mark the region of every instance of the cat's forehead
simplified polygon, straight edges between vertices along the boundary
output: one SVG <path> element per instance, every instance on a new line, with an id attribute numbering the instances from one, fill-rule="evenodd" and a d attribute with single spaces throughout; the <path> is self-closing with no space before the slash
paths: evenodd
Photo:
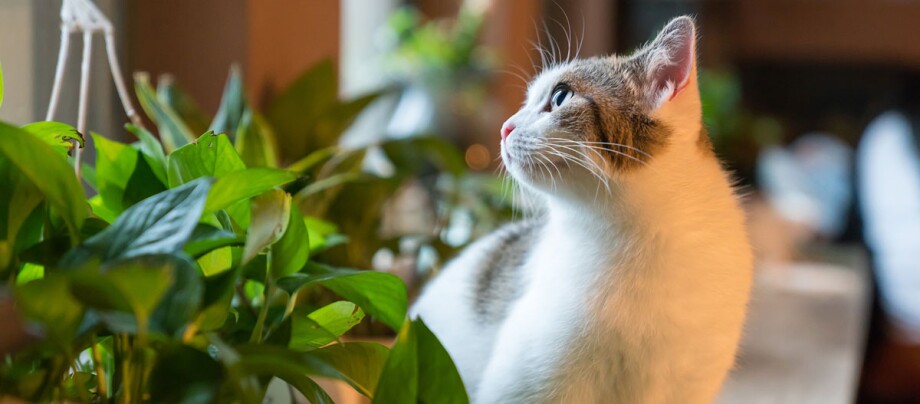
<path id="1" fill-rule="evenodd" d="M 608 56 L 575 60 L 546 69 L 533 80 L 528 88 L 528 99 L 544 97 L 559 83 L 565 83 L 577 91 L 586 91 L 591 90 L 612 93 L 619 93 L 623 90 L 630 94 L 637 87 L 642 78 L 632 67 L 629 57 Z"/>
<path id="2" fill-rule="evenodd" d="M 565 63 L 567 64 L 554 66 L 544 70 L 537 75 L 531 82 L 527 89 L 528 99 L 536 97 L 542 97 L 556 86 L 560 81 L 563 74 L 567 71 L 571 69 L 572 63 Z"/>

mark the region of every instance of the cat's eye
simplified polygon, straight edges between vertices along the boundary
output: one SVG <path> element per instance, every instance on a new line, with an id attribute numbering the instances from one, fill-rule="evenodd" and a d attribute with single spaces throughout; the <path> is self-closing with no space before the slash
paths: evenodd
<path id="1" fill-rule="evenodd" d="M 560 107 L 567 101 L 571 98 L 574 93 L 566 86 L 560 84 L 554 91 L 551 97 L 550 102 L 551 107 L 554 108 Z"/>

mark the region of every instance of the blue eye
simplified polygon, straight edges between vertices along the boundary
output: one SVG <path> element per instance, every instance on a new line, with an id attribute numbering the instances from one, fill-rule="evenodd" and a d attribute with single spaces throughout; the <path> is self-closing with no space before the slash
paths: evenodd
<path id="1" fill-rule="evenodd" d="M 569 99 L 570 99 L 573 93 L 568 87 L 564 86 L 558 86 L 554 91 L 551 97 L 551 106 L 555 108 L 556 107 L 560 107 Z"/>

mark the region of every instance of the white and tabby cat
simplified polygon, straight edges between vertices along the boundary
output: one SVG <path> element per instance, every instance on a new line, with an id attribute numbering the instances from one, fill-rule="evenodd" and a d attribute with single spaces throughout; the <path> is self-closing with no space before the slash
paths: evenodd
<path id="1" fill-rule="evenodd" d="M 502 127 L 501 157 L 511 176 L 544 205 L 541 216 L 507 226 L 471 245 L 427 287 L 411 312 L 428 324 L 454 358 L 472 400 L 477 403 L 546 402 L 585 403 L 711 403 L 734 361 L 748 299 L 752 273 L 752 254 L 746 235 L 743 212 L 726 173 L 715 156 L 703 125 L 697 81 L 694 21 L 687 16 L 673 19 L 652 42 L 629 57 L 610 56 L 568 61 L 549 66 L 529 85 L 526 102 Z"/>

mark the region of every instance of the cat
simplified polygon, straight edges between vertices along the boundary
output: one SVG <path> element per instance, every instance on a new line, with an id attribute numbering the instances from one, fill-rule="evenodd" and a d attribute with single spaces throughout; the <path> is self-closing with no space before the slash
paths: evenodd
<path id="1" fill-rule="evenodd" d="M 693 19 L 684 15 L 670 21 L 652 42 L 627 57 L 613 56 L 562 61 L 545 68 L 528 86 L 526 102 L 501 128 L 501 159 L 511 176 L 543 206 L 543 213 L 531 219 L 511 223 L 467 247 L 425 288 L 409 314 L 424 321 L 451 354 L 473 403 L 701 403 L 713 401 L 734 361 L 749 297 L 753 262 L 742 209 L 729 177 L 715 155 L 702 122 L 696 63 L 696 27 Z"/>

